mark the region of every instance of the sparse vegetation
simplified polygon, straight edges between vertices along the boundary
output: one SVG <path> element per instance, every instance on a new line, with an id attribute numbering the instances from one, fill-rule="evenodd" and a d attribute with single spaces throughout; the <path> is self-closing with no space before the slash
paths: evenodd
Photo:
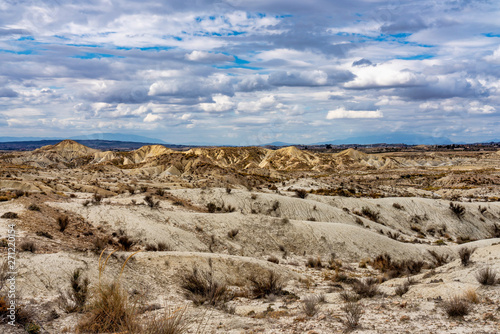
<path id="1" fill-rule="evenodd" d="M 295 192 L 296 197 L 303 199 L 305 199 L 308 195 L 307 191 L 304 189 L 296 189 Z"/>
<path id="2" fill-rule="evenodd" d="M 32 253 L 35 253 L 37 249 L 37 248 L 36 244 L 32 241 L 28 241 L 30 240 L 26 241 L 25 241 L 20 244 L 20 247 L 22 251 L 28 251 Z"/>
<path id="3" fill-rule="evenodd" d="M 125 251 L 129 251 L 131 248 L 135 243 L 135 241 L 131 240 L 128 236 L 124 235 L 120 237 L 118 241 L 119 243 Z"/>
<path id="4" fill-rule="evenodd" d="M 276 272 L 272 271 L 268 271 L 266 275 L 258 277 L 254 275 L 249 278 L 252 285 L 252 291 L 254 298 L 263 298 L 268 295 L 272 294 L 278 296 L 283 294 L 283 283 L 281 278 Z"/>
<path id="5" fill-rule="evenodd" d="M 39 211 L 37 212 L 41 211 L 40 207 L 37 205 L 33 203 L 34 204 L 30 204 L 28 207 L 28 210 L 33 211 Z"/>
<path id="6" fill-rule="evenodd" d="M 82 269 L 79 268 L 74 270 L 74 271 L 70 277 L 70 289 L 64 292 L 60 292 L 60 296 L 59 300 L 63 309 L 69 313 L 82 311 L 88 297 L 88 287 L 90 282 L 88 277 L 82 278 Z"/>
<path id="7" fill-rule="evenodd" d="M 152 317 L 147 321 L 144 327 L 141 331 L 141 333 L 148 334 L 182 334 L 187 332 L 190 326 L 186 318 L 187 307 L 182 307 L 175 310 L 168 308 L 164 311 L 159 314 Z"/>
<path id="8" fill-rule="evenodd" d="M 305 314 L 310 317 L 314 316 L 319 310 L 320 309 L 319 304 L 319 300 L 318 296 L 312 295 L 305 297 L 302 301 L 302 309 Z"/>
<path id="9" fill-rule="evenodd" d="M 160 203 L 159 199 L 158 201 L 155 201 L 151 195 L 146 195 L 144 198 L 145 203 L 152 209 L 156 209 L 159 208 Z"/>
<path id="10" fill-rule="evenodd" d="M 483 285 L 493 285 L 497 283 L 496 274 L 494 270 L 489 267 L 485 267 L 478 271 L 476 275 L 476 278 L 479 283 Z"/>
<path id="11" fill-rule="evenodd" d="M 379 294 L 378 283 L 377 279 L 375 278 L 369 277 L 362 280 L 356 280 L 352 286 L 353 290 L 359 297 L 364 298 L 371 298 Z"/>
<path id="12" fill-rule="evenodd" d="M 59 227 L 59 231 L 62 232 L 64 232 L 68 226 L 69 224 L 69 217 L 64 215 L 63 216 L 59 216 L 57 219 L 57 223 Z"/>
<path id="13" fill-rule="evenodd" d="M 350 332 L 356 329 L 359 325 L 362 313 L 362 308 L 360 304 L 356 302 L 353 302 L 349 301 L 341 308 L 344 313 L 345 318 L 342 320 L 344 320 L 345 332 Z"/>
<path id="14" fill-rule="evenodd" d="M 233 229 L 228 232 L 228 236 L 230 239 L 234 239 L 239 232 L 239 230 L 237 229 Z"/>
<path id="15" fill-rule="evenodd" d="M 228 291 L 225 283 L 215 278 L 212 267 L 207 271 L 200 270 L 196 267 L 192 267 L 192 271 L 183 276 L 181 286 L 185 293 L 185 297 L 193 301 L 195 305 L 201 305 L 205 304 L 215 306 L 221 305 L 226 302 L 231 298 Z"/>
<path id="16" fill-rule="evenodd" d="M 460 249 L 458 253 L 461 260 L 461 264 L 464 266 L 466 266 L 469 264 L 471 255 L 472 255 L 475 250 L 475 248 L 470 248 L 464 247 Z"/>
<path id="17" fill-rule="evenodd" d="M 454 296 L 454 297 L 444 301 L 442 305 L 442 306 L 446 313 L 449 317 L 462 317 L 470 313 L 470 305 L 468 301 L 462 297 L 458 296 Z"/>
<path id="18" fill-rule="evenodd" d="M 3 214 L 0 218 L 11 219 L 16 219 L 18 218 L 18 214 L 14 212 L 7 212 Z"/>
<path id="19" fill-rule="evenodd" d="M 450 202 L 449 207 L 450 205 L 450 210 L 459 218 L 463 217 L 465 214 L 466 210 L 464 206 L 460 204 L 456 203 Z"/>

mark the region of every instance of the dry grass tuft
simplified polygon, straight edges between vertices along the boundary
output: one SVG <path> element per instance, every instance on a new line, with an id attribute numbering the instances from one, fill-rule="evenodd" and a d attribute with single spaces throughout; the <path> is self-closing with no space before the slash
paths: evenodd
<path id="1" fill-rule="evenodd" d="M 496 272 L 492 269 L 490 267 L 486 267 L 482 269 L 476 274 L 476 278 L 479 283 L 483 285 L 493 285 L 497 283 L 496 276 Z"/>
<path id="2" fill-rule="evenodd" d="M 230 297 L 225 283 L 215 279 L 212 268 L 208 271 L 200 271 L 197 267 L 193 267 L 192 271 L 184 276 L 182 281 L 181 288 L 184 290 L 186 298 L 191 300 L 197 305 L 201 305 L 206 304 L 216 306 L 223 304 L 228 301 Z"/>
<path id="3" fill-rule="evenodd" d="M 469 288 L 464 292 L 463 297 L 466 300 L 472 303 L 477 304 L 480 302 L 480 299 L 475 289 L 471 288 Z"/>
<path id="4" fill-rule="evenodd" d="M 344 311 L 345 315 L 344 323 L 345 327 L 344 332 L 350 332 L 357 328 L 359 326 L 359 322 L 361 318 L 362 313 L 362 309 L 360 304 L 356 302 L 348 302 L 342 307 L 342 311 Z"/>
<path id="5" fill-rule="evenodd" d="M 454 296 L 448 300 L 444 301 L 442 306 L 449 317 L 462 317 L 470 313 L 470 305 L 468 301 L 462 297 L 458 296 Z"/>
<path id="6" fill-rule="evenodd" d="M 187 309 L 186 307 L 182 307 L 176 310 L 168 309 L 161 314 L 153 317 L 147 322 L 141 332 L 145 334 L 179 334 L 186 333 L 190 327 L 185 318 Z"/>
<path id="7" fill-rule="evenodd" d="M 283 294 L 283 283 L 281 278 L 276 272 L 272 271 L 268 271 L 268 275 L 265 277 L 261 277 L 253 276 L 249 278 L 252 285 L 252 291 L 255 298 L 263 298 L 268 295 L 272 294 L 278 296 Z"/>
<path id="8" fill-rule="evenodd" d="M 127 331 L 131 333 L 139 333 L 140 329 L 137 320 L 137 309 L 135 305 L 129 302 L 128 296 L 126 292 L 121 286 L 120 279 L 126 264 L 132 256 L 136 254 L 137 252 L 129 256 L 124 262 L 119 276 L 112 283 L 102 283 L 101 277 L 109 259 L 114 252 L 111 252 L 104 261 L 103 256 L 105 250 L 103 250 L 99 258 L 99 283 L 95 298 L 86 310 L 88 314 L 77 324 L 77 329 L 84 333 L 103 333 L 122 332 Z"/>

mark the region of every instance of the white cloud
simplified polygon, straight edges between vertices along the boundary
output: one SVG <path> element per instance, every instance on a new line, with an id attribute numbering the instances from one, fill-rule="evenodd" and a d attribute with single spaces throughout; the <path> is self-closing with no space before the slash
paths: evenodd
<path id="1" fill-rule="evenodd" d="M 232 56 L 225 55 L 220 53 L 213 53 L 204 51 L 200 51 L 196 50 L 185 55 L 186 59 L 191 60 L 189 61 L 208 62 L 219 62 L 234 61 L 234 57 Z"/>
<path id="2" fill-rule="evenodd" d="M 239 102 L 237 108 L 238 111 L 245 112 L 257 112 L 271 108 L 276 106 L 277 102 L 275 96 L 273 95 L 268 95 L 263 97 L 257 101 L 247 101 Z"/>
<path id="3" fill-rule="evenodd" d="M 161 116 L 150 113 L 145 117 L 143 121 L 146 123 L 152 123 L 162 119 Z"/>
<path id="4" fill-rule="evenodd" d="M 220 94 L 217 94 L 212 97 L 214 103 L 201 103 L 199 104 L 201 109 L 207 112 L 220 112 L 227 111 L 233 108 L 234 104 L 231 100 L 229 96 L 224 95 Z"/>
<path id="5" fill-rule="evenodd" d="M 329 111 L 326 117 L 327 119 L 331 119 L 354 118 L 382 118 L 383 116 L 382 112 L 378 110 L 374 111 L 352 110 L 347 110 L 343 107 L 337 109 Z"/>

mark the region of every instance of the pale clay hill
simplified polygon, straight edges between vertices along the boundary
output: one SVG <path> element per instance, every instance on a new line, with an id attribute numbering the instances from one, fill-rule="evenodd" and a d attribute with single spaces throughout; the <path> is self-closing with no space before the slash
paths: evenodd
<path id="1" fill-rule="evenodd" d="M 99 252 L 107 247 L 110 258 L 101 278 L 102 284 L 120 277 L 120 285 L 130 300 L 138 305 L 135 317 L 141 326 L 168 310 L 187 310 L 182 319 L 191 326 L 186 333 L 298 333 L 319 334 L 344 332 L 349 325 L 345 298 L 368 277 L 375 277 L 379 293 L 371 298 L 365 297 L 355 303 L 362 311 L 355 333 L 496 333 L 500 331 L 500 284 L 483 285 L 475 278 L 482 269 L 489 268 L 500 278 L 500 157 L 498 152 L 403 152 L 368 154 L 351 149 L 336 154 L 308 152 L 292 147 L 273 150 L 255 147 L 237 148 L 197 148 L 184 152 L 173 151 L 160 145 L 146 146 L 131 152 L 106 152 L 90 149 L 70 140 L 33 151 L 0 154 L 0 233 L 5 237 L 8 223 L 16 223 L 19 305 L 33 313 L 22 327 L 0 324 L 1 333 L 25 333 L 27 326 L 39 326 L 39 333 L 85 333 L 82 323 L 92 314 L 93 301 L 99 296 Z M 196 306 L 182 288 L 194 267 L 209 274 L 228 289 L 225 299 L 211 305 Z M 70 277 L 77 268 L 90 280 L 91 293 L 84 310 L 69 312 L 63 291 L 71 290 Z M 443 307 L 450 298 L 463 295 L 472 290 L 478 299 L 469 298 L 469 313 L 463 317 L 448 317 Z M 252 280 L 266 281 L 272 271 L 283 284 L 284 294 L 277 291 L 259 297 L 252 288 Z M 313 305 L 319 309 L 313 315 L 304 307 L 309 296 L 322 296 Z M 468 265 L 461 264 L 459 250 L 474 249 Z M 68 226 L 61 229 L 61 217 L 68 217 Z M 407 293 L 397 292 L 406 283 L 410 283 Z M 128 257 L 138 251 L 126 264 L 121 275 L 122 266 Z M 143 334 L 145 327 L 128 332 Z M 126 332 L 122 327 L 105 333 Z"/>

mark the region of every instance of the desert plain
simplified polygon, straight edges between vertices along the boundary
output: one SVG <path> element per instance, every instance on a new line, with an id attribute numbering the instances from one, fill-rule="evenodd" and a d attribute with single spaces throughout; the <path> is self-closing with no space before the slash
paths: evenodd
<path id="1" fill-rule="evenodd" d="M 31 151 L 0 151 L 0 249 L 4 263 L 9 253 L 9 229 L 15 229 L 15 269 L 16 325 L 8 325 L 9 270 L 4 264 L 0 277 L 0 333 L 290 333 L 500 333 L 500 150 L 441 150 L 426 146 L 380 153 L 351 148 L 337 152 L 310 150 L 287 147 L 273 150 L 260 147 L 200 147 L 180 152 L 160 145 L 149 145 L 133 151 L 100 151 L 68 140 Z"/>

